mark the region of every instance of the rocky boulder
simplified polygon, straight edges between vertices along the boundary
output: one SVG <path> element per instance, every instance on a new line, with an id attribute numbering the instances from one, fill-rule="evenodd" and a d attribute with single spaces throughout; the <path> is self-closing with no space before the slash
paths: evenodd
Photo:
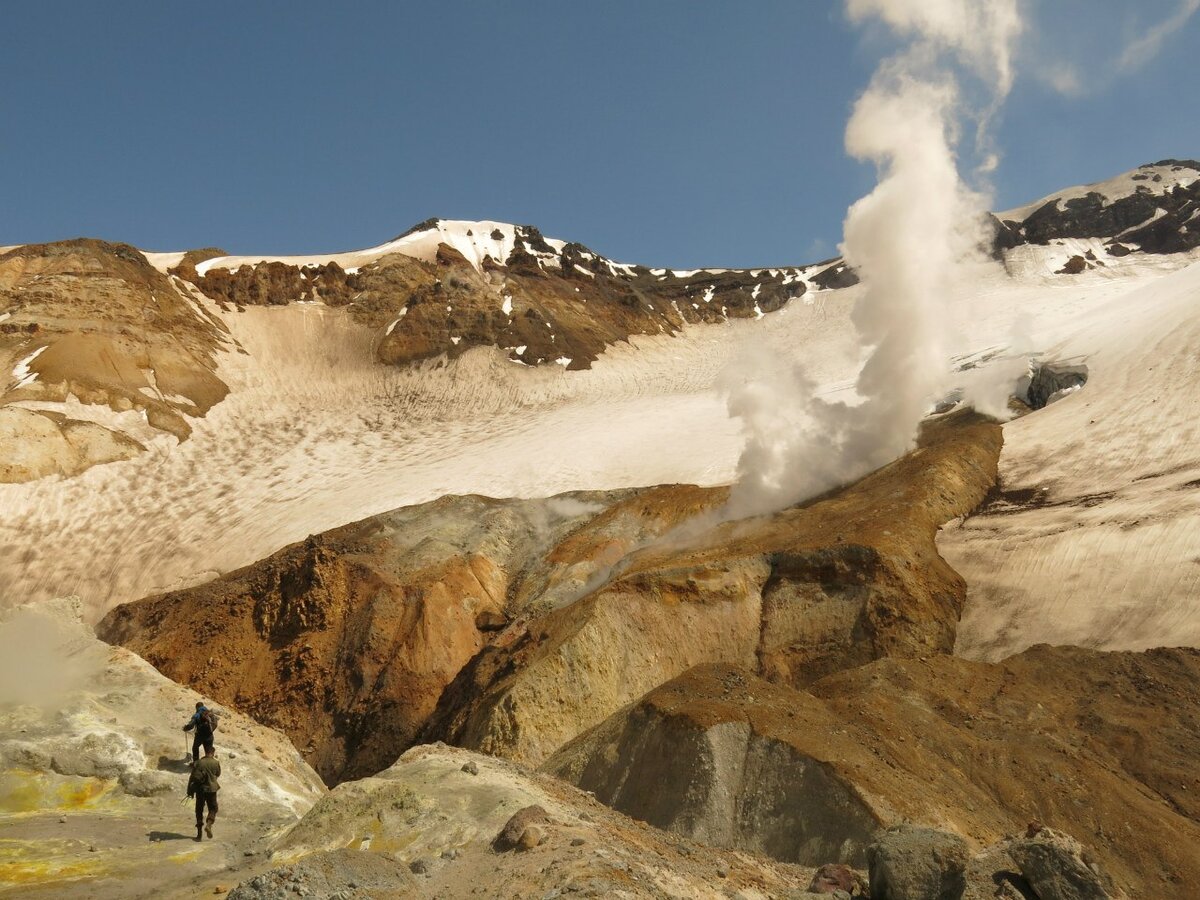
<path id="1" fill-rule="evenodd" d="M 549 821 L 546 812 L 541 806 L 531 805 L 515 812 L 492 842 L 492 847 L 499 852 L 503 852 L 515 849 L 528 850 L 543 842 L 546 836 L 545 827 Z"/>
<path id="2" fill-rule="evenodd" d="M 1111 881 L 1099 865 L 1075 839 L 1064 833 L 1038 825 L 1030 827 L 1025 837 L 1012 842 L 1007 848 L 1008 853 L 1016 863 L 1022 875 L 1040 900 L 1111 900 L 1113 887 Z"/>
<path id="3" fill-rule="evenodd" d="M 966 886 L 965 874 L 969 853 L 966 842 L 958 835 L 934 829 L 900 825 L 887 829 L 867 851 L 871 900 L 908 900 L 919 897 L 929 900 L 959 900 Z"/>

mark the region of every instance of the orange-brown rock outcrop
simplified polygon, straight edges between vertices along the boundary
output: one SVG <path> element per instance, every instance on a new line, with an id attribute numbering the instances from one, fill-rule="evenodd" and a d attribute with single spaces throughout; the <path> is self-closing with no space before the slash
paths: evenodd
<path id="1" fill-rule="evenodd" d="M 800 686 L 824 674 L 887 656 L 915 656 L 950 652 L 966 586 L 938 555 L 933 540 L 940 523 L 971 511 L 993 483 L 1001 439 L 998 425 L 956 416 L 927 427 L 920 449 L 850 486 L 773 516 L 716 526 L 695 537 L 643 542 L 629 551 L 615 549 L 609 574 L 548 612 L 521 619 L 485 647 L 449 686 L 423 735 L 536 764 L 579 733 L 652 688 L 702 662 L 731 662 L 781 682 Z M 723 494 L 680 504 L 692 488 L 659 488 L 626 501 L 625 506 L 667 509 L 674 525 L 720 504 Z M 600 559 L 608 548 L 598 544 L 587 555 Z"/>
<path id="2" fill-rule="evenodd" d="M 531 569 L 561 535 L 601 507 L 591 494 L 546 501 L 506 502 L 477 497 L 451 497 L 375 517 L 316 536 L 198 588 L 165 594 L 116 608 L 97 627 L 104 639 L 129 646 L 174 680 L 191 685 L 286 732 L 329 783 L 380 771 L 408 747 L 449 681 L 508 620 L 507 607 Z"/>
<path id="3" fill-rule="evenodd" d="M 699 664 L 725 661 L 794 685 L 883 656 L 949 652 L 965 586 L 937 555 L 933 537 L 942 520 L 970 511 L 993 482 L 1000 439 L 998 425 L 957 416 L 929 426 L 919 449 L 879 472 L 803 507 L 747 522 L 710 524 L 727 491 L 682 485 L 525 501 L 450 498 L 389 513 L 325 533 L 208 584 L 119 606 L 98 625 L 101 636 L 139 652 L 165 673 L 287 732 L 330 782 L 381 770 L 419 734 L 529 762 L 540 762 L 569 740 L 658 685 Z"/>

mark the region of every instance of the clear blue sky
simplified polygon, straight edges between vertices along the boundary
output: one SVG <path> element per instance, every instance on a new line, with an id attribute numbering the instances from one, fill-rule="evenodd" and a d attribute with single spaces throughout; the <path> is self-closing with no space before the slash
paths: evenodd
<path id="1" fill-rule="evenodd" d="M 811 261 L 834 253 L 846 207 L 873 184 L 873 172 L 845 158 L 841 135 L 850 106 L 888 45 L 847 25 L 840 4 L 776 0 L 647 0 L 389 3 L 47 2 L 5 8 L 0 46 L 0 244 L 96 235 L 156 250 L 218 245 L 232 252 L 313 252 L 375 245 L 427 217 L 482 218 L 537 224 L 548 235 L 579 241 L 617 259 L 671 266 L 749 266 Z M 1046 0 L 1033 4 L 1017 82 L 996 131 L 1003 161 L 995 179 L 997 208 L 1018 204 L 1068 184 L 1096 180 L 1162 157 L 1200 157 L 1200 126 L 1194 81 L 1200 16 L 1182 17 L 1187 0 Z M 1122 48 L 1175 15 L 1178 25 L 1149 57 L 1118 71 Z"/>

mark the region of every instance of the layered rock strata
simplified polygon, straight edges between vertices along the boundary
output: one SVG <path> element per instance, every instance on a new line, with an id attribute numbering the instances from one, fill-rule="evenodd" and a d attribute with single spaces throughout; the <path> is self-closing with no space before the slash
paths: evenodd
<path id="1" fill-rule="evenodd" d="M 88 239 L 53 243 L 24 245 L 0 254 L 0 364 L 13 372 L 0 397 L 5 417 L 0 429 L 0 481 L 21 481 L 56 473 L 70 476 L 95 463 L 124 458 L 141 448 L 139 443 L 104 421 L 48 416 L 39 405 L 60 404 L 70 398 L 85 406 L 107 407 L 106 413 L 138 412 L 151 427 L 183 439 L 192 431 L 187 417 L 202 416 L 228 393 L 216 372 L 216 355 L 226 338 L 225 326 L 194 300 L 185 285 L 159 272 L 132 246 Z"/>
<path id="2" fill-rule="evenodd" d="M 410 745 L 449 681 L 503 627 L 527 593 L 573 563 L 553 557 L 555 542 L 624 494 L 615 492 L 603 495 L 577 494 L 541 501 L 513 502 L 477 497 L 451 497 L 385 514 L 316 536 L 198 588 L 164 594 L 114 609 L 97 627 L 104 639 L 129 646 L 166 674 L 285 731 L 329 783 L 380 771 Z M 586 577 L 594 563 L 585 559 L 575 577 Z"/>
<path id="3" fill-rule="evenodd" d="M 614 555 L 606 576 L 544 615 L 516 622 L 484 648 L 447 688 L 423 735 L 536 764 L 583 730 L 667 680 L 702 662 L 729 662 L 760 673 L 772 681 L 801 686 L 826 673 L 887 656 L 914 656 L 950 652 L 966 586 L 938 555 L 933 539 L 942 521 L 970 512 L 993 484 L 1001 437 L 999 427 L 967 416 L 931 423 L 918 450 L 848 487 L 773 516 L 674 533 L 665 541 L 647 542 L 628 553 Z M 630 501 L 678 505 L 678 489 L 663 489 Z M 677 512 L 671 517 L 680 524 L 690 517 Z"/>

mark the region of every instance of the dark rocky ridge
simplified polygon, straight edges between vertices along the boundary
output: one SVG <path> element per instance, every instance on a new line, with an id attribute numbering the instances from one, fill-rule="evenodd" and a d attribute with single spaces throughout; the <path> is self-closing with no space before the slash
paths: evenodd
<path id="1" fill-rule="evenodd" d="M 1161 180 L 1161 173 L 1150 173 L 1153 168 L 1168 168 L 1173 172 L 1193 170 L 1200 175 L 1200 161 L 1168 159 L 1140 167 L 1132 180 L 1145 182 L 1127 196 L 1110 198 L 1094 190 L 1081 197 L 1062 200 L 1053 197 L 1021 220 L 1004 220 L 997 238 L 997 245 L 1014 246 L 1024 243 L 1045 245 L 1058 238 L 1106 238 L 1115 249 L 1114 256 L 1126 255 L 1130 245 L 1145 253 L 1164 254 L 1184 252 L 1200 245 L 1200 224 L 1188 225 L 1200 207 L 1200 177 L 1186 186 L 1177 185 L 1165 193 L 1155 193 L 1148 185 Z"/>
<path id="2" fill-rule="evenodd" d="M 801 269 L 702 270 L 679 276 L 670 270 L 618 265 L 575 242 L 556 250 L 533 225 L 516 225 L 514 248 L 504 261 L 484 256 L 479 270 L 448 244 L 440 245 L 433 263 L 398 253 L 389 254 L 351 274 L 334 263 L 302 267 L 274 261 L 241 266 L 235 271 L 214 267 L 199 276 L 190 258 L 173 271 L 214 299 L 233 306 L 285 304 L 292 301 L 318 299 L 331 306 L 345 306 L 358 321 L 383 332 L 376 352 L 380 362 L 399 365 L 446 354 L 451 359 L 476 346 L 499 346 L 515 362 L 533 366 L 557 362 L 569 369 L 585 369 L 610 345 L 636 335 L 673 334 L 685 325 L 755 317 L 778 309 L 807 290 Z M 437 228 L 439 219 L 424 221 L 398 237 Z M 853 274 L 834 278 L 830 267 L 831 287 L 854 282 Z"/>
<path id="3" fill-rule="evenodd" d="M 694 271 L 676 274 L 671 270 L 616 263 L 576 242 L 556 247 L 533 225 L 516 225 L 514 246 L 505 260 L 484 256 L 478 269 L 445 243 L 432 263 L 393 253 L 348 274 L 335 263 L 302 267 L 276 262 L 196 273 L 194 263 L 215 253 L 190 254 L 174 271 L 214 299 L 237 306 L 319 299 L 329 305 L 346 306 L 359 321 L 382 332 L 376 356 L 384 363 L 400 365 L 443 355 L 453 358 L 479 345 L 500 347 L 515 362 L 533 366 L 557 362 L 570 370 L 587 368 L 610 345 L 637 335 L 674 334 L 686 325 L 755 317 L 776 310 L 811 290 L 836 290 L 858 284 L 858 275 L 839 258 L 801 267 Z M 1113 258 L 1136 252 L 1163 254 L 1184 252 L 1200 246 L 1200 219 L 1189 225 L 1200 206 L 1200 180 L 1158 194 L 1150 186 L 1163 181 L 1163 167 L 1174 173 L 1200 169 L 1200 163 L 1189 160 L 1166 160 L 1141 167 L 1130 179 L 1141 183 L 1128 195 L 1109 199 L 1097 191 L 1069 200 L 1050 199 L 1020 220 L 987 216 L 991 255 L 997 258 L 1023 244 L 1045 245 L 1068 238 L 1102 238 Z M 1093 256 L 1068 259 L 1058 273 L 1070 276 L 1105 264 Z M 417 224 L 393 240 L 439 228 L 441 220 L 432 218 Z"/>

